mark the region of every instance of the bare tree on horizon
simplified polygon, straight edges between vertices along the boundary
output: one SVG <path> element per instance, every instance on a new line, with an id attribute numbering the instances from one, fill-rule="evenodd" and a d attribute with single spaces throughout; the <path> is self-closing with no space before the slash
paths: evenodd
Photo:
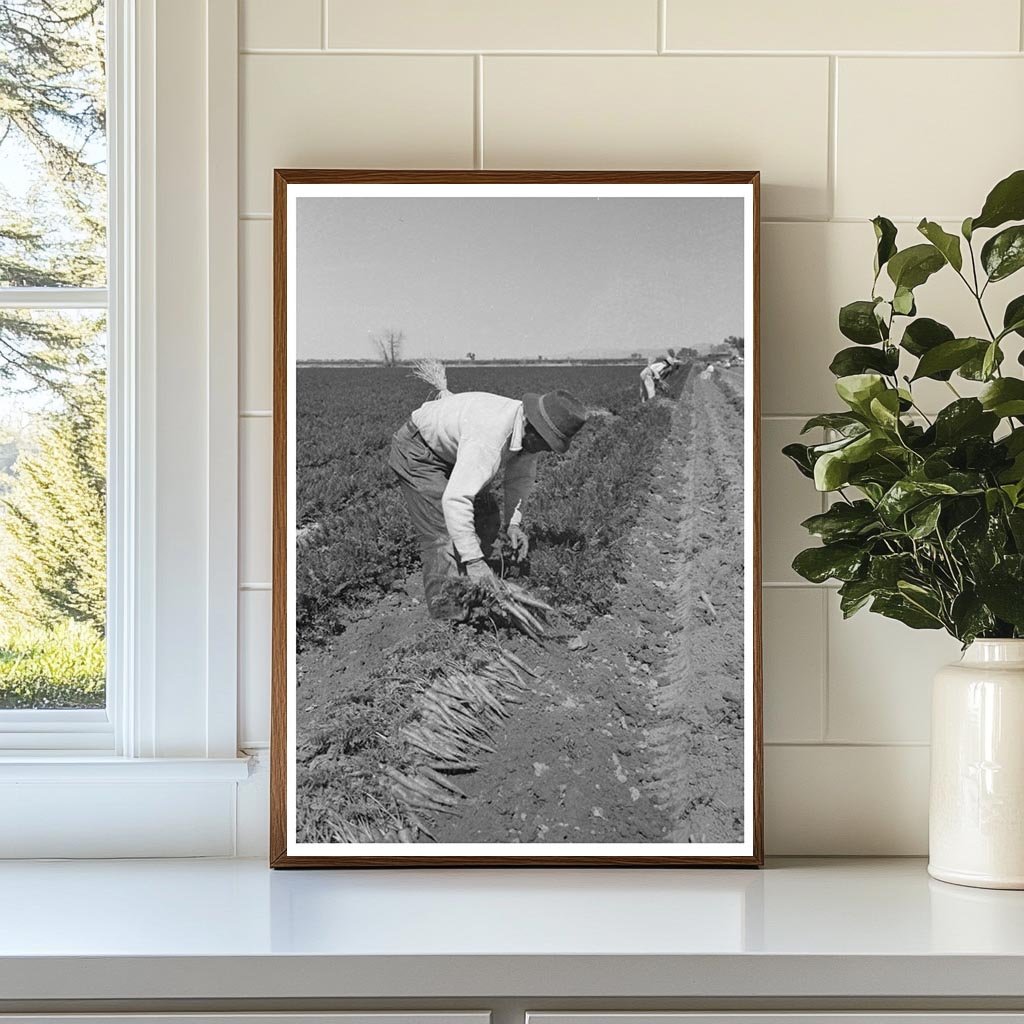
<path id="1" fill-rule="evenodd" d="M 385 367 L 393 367 L 397 365 L 401 356 L 401 350 L 405 337 L 404 332 L 396 328 L 388 327 L 369 335 L 371 342 L 378 352 Z"/>

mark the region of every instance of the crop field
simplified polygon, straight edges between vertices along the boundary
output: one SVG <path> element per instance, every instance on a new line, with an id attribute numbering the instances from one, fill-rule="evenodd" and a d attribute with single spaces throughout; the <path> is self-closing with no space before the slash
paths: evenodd
<path id="1" fill-rule="evenodd" d="M 482 390 L 518 397 L 525 391 L 572 390 L 595 412 L 565 456 L 544 455 L 524 520 L 531 542 L 529 561 L 509 574 L 549 608 L 544 637 L 526 637 L 498 612 L 461 624 L 430 621 L 424 609 L 417 551 L 402 498 L 385 460 L 392 434 L 431 392 L 405 368 L 310 367 L 297 371 L 297 692 L 297 839 L 304 842 L 736 842 L 743 835 L 743 644 L 742 377 L 702 378 L 688 366 L 673 378 L 669 393 L 646 405 L 639 402 L 638 366 L 537 365 L 448 368 L 451 391 Z"/>
<path id="2" fill-rule="evenodd" d="M 300 537 L 297 582 L 297 625 L 302 642 L 338 629 L 353 610 L 373 604 L 418 563 L 418 554 L 399 489 L 386 462 L 392 435 L 418 405 L 432 397 L 429 387 L 402 368 L 317 367 L 297 370 L 296 522 Z M 596 419 L 561 460 L 542 460 L 530 511 L 536 548 L 531 567 L 537 583 L 547 587 L 553 598 L 571 597 L 590 610 L 603 609 L 609 574 L 614 571 L 615 541 L 630 515 L 630 483 L 642 476 L 658 443 L 667 433 L 668 415 L 665 409 L 642 410 L 637 406 L 638 370 L 635 366 L 542 366 L 451 367 L 448 376 L 452 391 L 477 390 L 518 397 L 525 392 L 568 388 L 590 407 L 624 418 L 627 429 L 609 430 L 607 420 Z M 571 577 L 575 594 L 567 594 L 561 581 Z"/>

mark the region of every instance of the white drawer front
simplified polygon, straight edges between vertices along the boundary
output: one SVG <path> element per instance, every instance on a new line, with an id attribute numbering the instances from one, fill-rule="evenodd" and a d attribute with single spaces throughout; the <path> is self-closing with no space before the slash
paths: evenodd
<path id="1" fill-rule="evenodd" d="M 902 1013 L 880 1012 L 785 1012 L 716 1013 L 712 1012 L 588 1013 L 558 1012 L 532 1012 L 527 1014 L 526 1024 L 1024 1024 L 1024 1013 L 984 1012 L 906 1012 Z"/>
<path id="2" fill-rule="evenodd" d="M 0 1015 L 0 1024 L 490 1024 L 490 1013 L 473 1011 L 387 1012 L 360 1011 L 311 1014 L 271 1012 L 267 1013 L 234 1013 L 88 1014 Z"/>

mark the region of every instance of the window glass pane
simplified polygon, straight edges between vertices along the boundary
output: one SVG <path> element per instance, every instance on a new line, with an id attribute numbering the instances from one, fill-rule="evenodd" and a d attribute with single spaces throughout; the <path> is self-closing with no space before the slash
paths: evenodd
<path id="1" fill-rule="evenodd" d="M 106 491 L 106 385 L 105 318 L 101 311 L 61 311 L 0 309 L 0 514 L 0 708 L 97 708 L 105 705 Z"/>
<path id="2" fill-rule="evenodd" d="M 103 3 L 99 0 L 0 0 L 0 287 L 98 286 L 105 283 L 106 207 L 106 96 Z"/>

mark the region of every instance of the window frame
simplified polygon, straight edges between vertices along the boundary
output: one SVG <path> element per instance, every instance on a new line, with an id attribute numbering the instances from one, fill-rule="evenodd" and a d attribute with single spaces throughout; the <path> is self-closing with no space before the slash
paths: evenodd
<path id="1" fill-rule="evenodd" d="M 129 41 L 134 0 L 105 0 L 107 133 L 107 189 L 108 197 L 106 285 L 102 287 L 0 287 L 0 308 L 38 310 L 101 310 L 107 313 L 107 551 L 107 583 L 108 595 L 105 706 L 101 709 L 0 709 L 0 755 L 23 751 L 113 754 L 119 746 L 115 731 L 115 712 L 119 703 L 119 687 L 125 667 L 116 650 L 124 642 L 120 587 L 111 586 L 116 574 L 124 573 L 123 516 L 116 514 L 135 484 L 121 474 L 122 454 L 120 450 L 128 436 L 126 410 L 113 401 L 115 394 L 124 391 L 124 367 L 130 346 L 125 343 L 129 333 L 111 299 L 122 299 L 124 288 L 111 285 L 132 262 L 129 256 L 133 225 L 129 207 L 124 201 L 135 171 L 128 135 L 133 116 L 134 45 Z"/>
<path id="2" fill-rule="evenodd" d="M 9 826 L 0 837 L 0 856 L 156 856 L 179 851 L 185 835 L 197 855 L 231 855 L 237 784 L 249 774 L 249 763 L 237 750 L 238 449 L 237 228 L 237 0 L 107 0 L 109 217 L 107 289 L 90 289 L 93 304 L 108 309 L 108 710 L 4 712 L 0 717 L 0 814 Z M 82 308 L 83 289 L 55 295 L 9 289 L 0 298 L 5 305 L 32 300 Z"/>

